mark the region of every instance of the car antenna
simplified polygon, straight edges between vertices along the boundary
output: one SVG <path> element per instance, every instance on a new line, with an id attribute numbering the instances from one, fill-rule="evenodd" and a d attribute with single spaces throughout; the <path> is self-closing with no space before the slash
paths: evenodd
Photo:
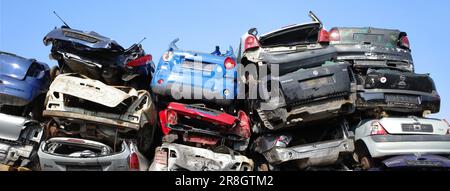
<path id="1" fill-rule="evenodd" d="M 70 28 L 70 26 L 55 12 L 57 11 L 53 11 L 53 12 L 63 23 L 66 27 Z"/>
<path id="2" fill-rule="evenodd" d="M 137 43 L 137 44 L 141 44 L 145 39 L 146 41 L 146 37 L 145 36 L 142 40 Z"/>

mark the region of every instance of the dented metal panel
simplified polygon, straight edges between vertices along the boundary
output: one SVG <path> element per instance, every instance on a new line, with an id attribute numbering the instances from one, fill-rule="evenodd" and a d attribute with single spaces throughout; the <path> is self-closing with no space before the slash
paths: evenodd
<path id="1" fill-rule="evenodd" d="M 180 170 L 199 171 L 252 171 L 254 164 L 252 160 L 242 155 L 236 153 L 230 154 L 217 153 L 207 149 L 193 147 L 177 144 L 169 143 L 165 143 L 156 149 L 157 155 L 160 158 L 155 159 L 150 167 L 149 171 L 176 171 Z"/>
<path id="2" fill-rule="evenodd" d="M 53 92 L 65 94 L 77 97 L 84 99 L 107 106 L 112 108 L 118 105 L 126 99 L 137 95 L 136 91 L 125 92 L 116 88 L 112 86 L 109 86 L 99 81 L 86 78 L 81 76 L 81 78 L 75 75 L 71 74 L 63 74 L 58 76 L 50 86 L 50 92 Z"/>

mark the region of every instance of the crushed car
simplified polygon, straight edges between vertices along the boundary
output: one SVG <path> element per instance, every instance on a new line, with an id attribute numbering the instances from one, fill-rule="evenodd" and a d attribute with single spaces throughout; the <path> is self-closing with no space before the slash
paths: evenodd
<path id="1" fill-rule="evenodd" d="M 78 73 L 93 79 L 99 80 L 110 85 L 120 85 L 131 86 L 139 90 L 149 90 L 148 84 L 151 82 L 152 74 L 154 71 L 154 65 L 151 54 L 146 54 L 140 43 L 134 44 L 129 48 L 125 49 L 115 41 L 109 38 L 92 31 L 84 31 L 73 29 L 66 25 L 59 28 L 55 28 L 44 37 L 43 41 L 46 46 L 52 45 L 50 57 L 58 61 L 58 67 L 54 68 L 52 73 L 54 78 L 58 73 Z"/>
<path id="2" fill-rule="evenodd" d="M 250 120 L 246 113 L 240 110 L 237 117 L 231 115 L 227 113 L 204 107 L 204 105 L 184 104 L 171 102 L 166 109 L 159 112 L 159 118 L 163 134 L 164 134 L 164 142 L 171 142 L 187 144 L 194 146 L 202 147 L 210 149 L 220 146 L 226 146 L 236 151 L 245 151 L 249 143 L 251 132 Z"/>
<path id="3" fill-rule="evenodd" d="M 174 143 L 165 143 L 156 149 L 155 158 L 149 169 L 151 171 L 253 171 L 253 161 L 245 156 L 235 152 L 227 147 L 217 148 L 217 151 Z"/>
<path id="4" fill-rule="evenodd" d="M 260 73 L 253 77 L 245 71 L 239 73 L 239 77 L 243 79 L 248 96 L 254 91 L 255 83 L 259 84 L 261 89 L 276 91 L 269 97 L 250 98 L 248 108 L 257 114 L 267 129 L 272 130 L 295 126 L 301 123 L 306 123 L 352 113 L 355 109 L 356 91 L 356 81 L 350 64 L 344 61 L 336 62 L 337 51 L 329 45 L 329 34 L 324 28 L 322 22 L 310 11 L 310 17 L 314 20 L 309 23 L 292 25 L 257 37 L 257 29 L 251 29 L 241 38 L 241 42 L 238 59 L 242 65 L 254 65 L 260 68 L 266 66 L 268 71 L 267 77 Z M 279 86 L 278 90 L 274 88 L 274 84 Z M 278 69 L 278 75 L 275 70 Z"/>
<path id="5" fill-rule="evenodd" d="M 153 142 L 157 127 L 157 113 L 149 92 L 142 90 L 136 90 L 130 87 L 114 86 L 109 86 L 97 80 L 90 79 L 84 76 L 77 74 L 62 74 L 57 76 L 51 85 L 45 101 L 46 107 L 42 115 L 53 118 L 46 127 L 46 140 L 56 137 L 67 137 L 85 139 L 100 142 L 114 148 L 122 146 L 124 141 L 129 139 L 136 140 L 136 145 L 143 154 L 154 152 Z"/>
<path id="6" fill-rule="evenodd" d="M 45 141 L 41 144 L 38 153 L 40 161 L 40 168 L 44 171 L 147 171 L 149 166 L 149 162 L 139 151 L 134 141 L 128 140 L 123 140 L 119 145 L 121 146 L 112 148 L 105 144 L 98 142 L 84 139 L 80 139 L 68 137 L 56 137 Z"/>
<path id="7" fill-rule="evenodd" d="M 231 110 L 236 109 L 233 108 L 237 95 L 237 76 L 236 63 L 234 53 L 231 47 L 226 53 L 221 53 L 218 46 L 213 53 L 203 53 L 195 51 L 188 51 L 179 49 L 175 44 L 179 39 L 175 39 L 169 46 L 168 51 L 164 53 L 160 60 L 154 75 L 151 85 L 152 92 L 159 97 L 170 98 L 180 101 L 181 100 L 193 102 L 200 102 L 205 103 L 211 106 L 216 106 Z"/>
<path id="8" fill-rule="evenodd" d="M 396 156 L 382 161 L 380 167 L 369 169 L 369 171 L 409 171 L 413 170 L 416 171 L 450 171 L 450 158 L 437 155 L 402 155 L 400 156 Z"/>
<path id="9" fill-rule="evenodd" d="M 378 119 L 367 119 L 361 120 L 354 130 L 355 134 L 355 148 L 354 159 L 359 162 L 362 169 L 366 170 L 378 166 L 383 159 L 401 155 L 424 155 L 428 154 L 446 156 L 450 156 L 450 126 L 444 121 L 439 119 L 427 118 L 420 118 L 415 116 L 403 117 L 396 117 L 385 117 Z"/>
<path id="10" fill-rule="evenodd" d="M 281 169 L 285 168 L 292 169 L 305 169 L 315 167 L 334 166 L 345 165 L 345 156 L 351 156 L 354 150 L 353 133 L 349 131 L 349 124 L 345 119 L 338 121 L 333 120 L 328 122 L 309 126 L 311 127 L 275 133 L 271 133 L 260 136 L 254 142 L 252 149 L 258 153 L 263 155 L 265 159 L 259 166 L 259 170 Z"/>
<path id="11" fill-rule="evenodd" d="M 10 53 L 0 52 L 0 147 L 0 164 L 8 166 L 12 168 L 34 168 L 38 162 L 37 157 L 37 149 L 39 144 L 43 137 L 43 128 L 41 124 L 38 120 L 42 119 L 43 102 L 50 83 L 49 68 L 47 64 L 39 62 L 33 59 L 27 59 Z"/>
<path id="12" fill-rule="evenodd" d="M 427 74 L 415 74 L 410 45 L 407 33 L 398 30 L 374 28 L 370 27 L 362 28 L 334 27 L 329 33 L 330 45 L 336 49 L 338 55 L 336 59 L 350 62 L 354 70 L 358 85 L 357 88 L 358 95 L 357 102 L 357 109 L 363 112 L 378 114 L 383 112 L 398 113 L 420 116 L 432 113 L 437 113 L 440 109 L 440 97 L 436 89 L 433 79 Z"/>

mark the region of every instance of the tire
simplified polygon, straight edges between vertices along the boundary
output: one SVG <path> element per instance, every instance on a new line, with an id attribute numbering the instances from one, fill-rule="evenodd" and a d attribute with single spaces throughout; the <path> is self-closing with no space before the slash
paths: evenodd
<path id="1" fill-rule="evenodd" d="M 373 158 L 371 156 L 369 152 L 365 146 L 361 146 L 356 152 L 358 159 L 360 165 L 363 170 L 368 170 L 375 167 L 375 163 Z"/>

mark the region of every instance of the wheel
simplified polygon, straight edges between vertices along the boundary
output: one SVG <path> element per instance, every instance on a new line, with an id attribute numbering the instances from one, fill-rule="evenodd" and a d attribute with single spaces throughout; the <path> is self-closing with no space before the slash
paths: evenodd
<path id="1" fill-rule="evenodd" d="M 142 153 L 150 158 L 153 158 L 154 150 L 158 144 L 161 140 L 158 136 L 159 136 L 158 126 L 156 125 L 144 124 L 146 125 L 142 126 L 138 133 L 137 138 L 137 145 L 139 149 Z"/>
<path id="2" fill-rule="evenodd" d="M 369 151 L 368 152 L 367 148 L 363 147 L 363 148 L 358 149 L 356 153 L 360 165 L 363 170 L 368 170 L 375 167 L 374 159 L 371 157 Z"/>

